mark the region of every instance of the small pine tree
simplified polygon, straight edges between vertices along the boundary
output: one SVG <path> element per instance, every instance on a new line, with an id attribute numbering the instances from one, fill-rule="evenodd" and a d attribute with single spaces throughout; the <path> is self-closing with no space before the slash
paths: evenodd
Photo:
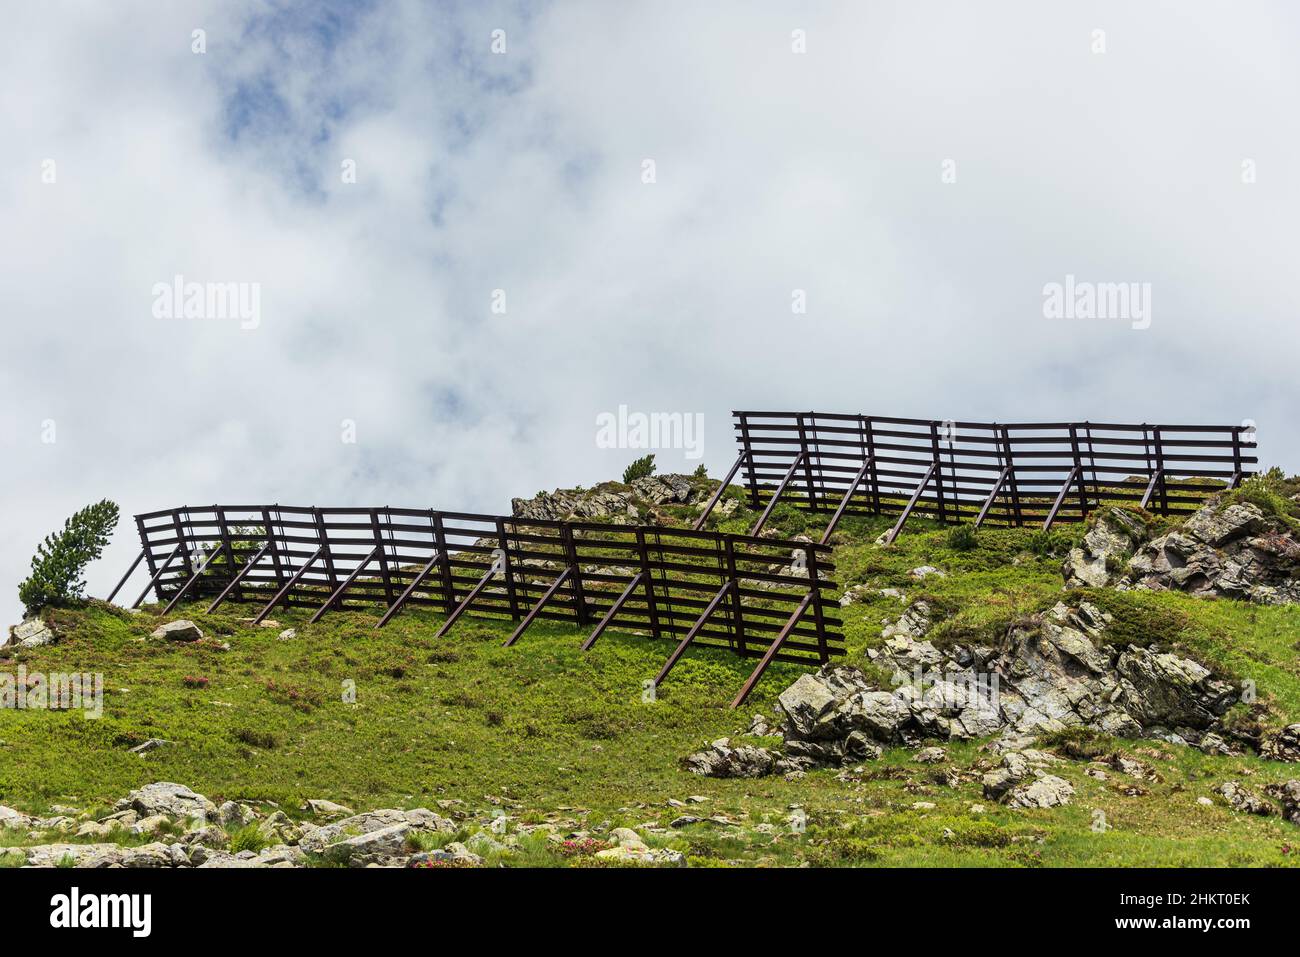
<path id="1" fill-rule="evenodd" d="M 652 453 L 636 460 L 627 467 L 623 474 L 623 484 L 629 484 L 639 478 L 647 477 L 655 473 L 655 455 Z"/>
<path id="2" fill-rule="evenodd" d="M 978 547 L 977 534 L 973 526 L 962 524 L 950 529 L 947 536 L 948 547 L 956 551 L 968 551 Z"/>
<path id="3" fill-rule="evenodd" d="M 708 475 L 706 467 L 702 462 L 694 471 L 693 476 L 698 479 L 707 479 Z"/>
<path id="4" fill-rule="evenodd" d="M 83 599 L 85 584 L 83 577 L 86 566 L 101 555 L 119 518 L 119 507 L 108 499 L 80 510 L 66 521 L 62 531 L 47 536 L 32 558 L 32 574 L 19 585 L 19 597 L 29 618 L 47 606 L 65 606 Z"/>

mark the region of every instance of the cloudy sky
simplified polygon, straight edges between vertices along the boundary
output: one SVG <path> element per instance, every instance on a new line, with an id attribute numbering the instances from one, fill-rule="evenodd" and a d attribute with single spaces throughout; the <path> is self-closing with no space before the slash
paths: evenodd
<path id="1" fill-rule="evenodd" d="M 729 408 L 794 408 L 955 419 L 1257 422 L 1262 460 L 1300 469 L 1296 255 L 1300 11 L 1286 3 L 631 3 L 168 3 L 14 4 L 0 38 L 0 461 L 0 614 L 18 620 L 15 588 L 38 541 L 84 503 L 110 496 L 125 513 L 222 501 L 508 510 L 510 496 L 614 477 L 637 452 L 597 447 L 596 416 L 619 408 L 704 415 L 704 461 L 717 476 L 733 459 Z M 1150 283 L 1150 323 L 1044 316 L 1044 285 L 1078 281 Z M 258 289 L 257 319 L 161 316 L 158 287 L 175 279 Z M 103 596 L 138 548 L 128 517 L 88 581 Z M 695 465 L 671 448 L 657 452 L 663 469 Z"/>

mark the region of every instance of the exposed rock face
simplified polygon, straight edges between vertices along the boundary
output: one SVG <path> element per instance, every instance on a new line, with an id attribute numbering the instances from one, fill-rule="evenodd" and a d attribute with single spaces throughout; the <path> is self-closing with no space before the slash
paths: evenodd
<path id="1" fill-rule="evenodd" d="M 76 867 L 91 868 L 163 868 L 177 866 L 181 861 L 188 863 L 188 858 L 179 844 L 169 846 L 158 842 L 135 847 L 124 847 L 109 843 L 37 845 L 26 849 L 26 864 L 32 867 L 54 867 L 69 863 Z"/>
<path id="2" fill-rule="evenodd" d="M 705 776 L 724 778 L 760 777 L 772 773 L 776 768 L 777 755 L 768 749 L 748 746 L 731 748 L 729 739 L 723 738 L 713 742 L 709 748 L 691 755 L 684 759 L 686 769 Z"/>
<path id="3" fill-rule="evenodd" d="M 1300 780 L 1293 779 L 1279 784 L 1270 784 L 1265 787 L 1265 792 L 1280 803 L 1282 816 L 1291 823 L 1300 824 Z"/>
<path id="4" fill-rule="evenodd" d="M 1300 724 L 1292 724 L 1265 738 L 1261 744 L 1260 750 L 1261 756 L 1273 760 L 1287 762 L 1300 762 Z"/>
<path id="5" fill-rule="evenodd" d="M 25 620 L 19 624 L 10 627 L 5 643 L 0 641 L 0 645 L 11 643 L 16 647 L 36 647 L 53 643 L 57 640 L 57 635 L 49 625 L 38 617 Z"/>
<path id="6" fill-rule="evenodd" d="M 1143 546 L 1129 563 L 1127 572 L 1119 583 L 1120 587 L 1148 588 L 1157 590 L 1176 589 L 1199 595 L 1213 595 L 1270 604 L 1300 602 L 1300 544 L 1295 535 L 1275 522 L 1270 524 L 1258 508 L 1249 504 L 1234 504 L 1221 509 L 1209 505 L 1196 513 L 1180 528 Z"/>
<path id="7" fill-rule="evenodd" d="M 1112 507 L 1100 512 L 1085 537 L 1082 548 L 1073 549 L 1062 567 L 1067 586 L 1111 586 L 1123 589 L 1179 590 L 1202 596 L 1217 596 L 1270 604 L 1300 602 L 1300 539 L 1281 521 L 1267 517 L 1250 503 L 1208 504 L 1190 516 L 1182 526 L 1148 542 L 1145 525 L 1131 513 Z"/>
<path id="8" fill-rule="evenodd" d="M 0 806 L 0 826 L 25 831 L 28 840 L 37 840 L 45 831 L 57 831 L 86 840 L 85 844 L 62 838 L 53 843 L 13 848 L 0 856 L 23 855 L 27 866 L 135 867 L 282 868 L 306 867 L 321 862 L 357 867 L 477 866 L 484 862 L 484 856 L 518 854 L 525 836 L 540 832 L 551 845 L 581 845 L 594 840 L 601 849 L 608 847 L 572 819 L 551 823 L 528 823 L 503 814 L 498 805 L 475 821 L 469 813 L 455 809 L 455 822 L 426 808 L 375 810 L 356 815 L 340 804 L 317 798 L 299 808 L 321 821 L 340 818 L 325 824 L 293 819 L 278 807 L 228 801 L 213 811 L 211 800 L 180 785 L 158 781 L 130 793 L 113 813 L 95 821 L 71 807 L 51 806 L 59 817 L 37 818 Z M 677 851 L 650 847 L 631 829 L 616 829 L 610 833 L 620 849 L 604 857 L 627 864 L 685 866 L 685 857 Z M 255 823 L 260 836 L 270 844 L 259 851 L 231 851 L 232 830 Z M 448 834 L 464 828 L 471 832 L 465 844 L 453 842 L 439 850 L 419 851 L 417 838 L 422 834 Z M 138 847 L 121 847 L 120 840 L 127 835 L 159 835 L 155 841 Z M 457 809 L 464 801 L 444 800 L 438 806 Z M 655 821 L 641 827 L 663 832 Z M 718 823 L 732 823 L 716 816 Z"/>
<path id="9" fill-rule="evenodd" d="M 1276 813 L 1276 809 L 1267 801 L 1245 788 L 1235 781 L 1228 781 L 1220 786 L 1217 793 L 1224 797 L 1230 807 L 1240 812 L 1264 816 L 1269 816 Z"/>
<path id="10" fill-rule="evenodd" d="M 1098 514 L 1084 538 L 1082 547 L 1071 549 L 1063 567 L 1063 572 L 1068 587 L 1082 586 L 1101 587 L 1109 584 L 1116 571 L 1124 565 L 1147 536 L 1146 526 L 1137 516 L 1123 509 L 1110 507 Z"/>
<path id="11" fill-rule="evenodd" d="M 115 805 L 117 811 L 133 810 L 142 818 L 161 815 L 170 820 L 180 820 L 188 818 L 197 818 L 205 820 L 216 815 L 218 809 L 209 799 L 180 784 L 168 782 L 157 782 L 133 791 Z"/>
<path id="12" fill-rule="evenodd" d="M 1022 752 L 1036 735 L 1078 726 L 1122 737 L 1148 736 L 1209 747 L 1220 754 L 1232 736 L 1218 720 L 1239 697 L 1236 689 L 1196 662 L 1157 648 L 1115 648 L 1103 642 L 1107 616 L 1086 602 L 1074 609 L 1061 602 L 1046 614 L 1013 626 L 997 647 L 956 648 L 942 652 L 927 641 L 896 632 L 875 655 L 875 662 L 893 672 L 894 688 L 883 691 L 855 667 L 826 667 L 814 674 L 804 674 L 779 696 L 778 705 L 785 718 L 783 749 L 733 747 L 725 740 L 687 759 L 688 769 L 709 776 L 752 776 L 862 761 L 878 755 L 882 746 L 965 739 L 1001 734 L 995 750 Z M 1036 806 L 1060 790 L 1053 782 L 1021 797 L 1022 806 Z M 1011 776 L 999 794 L 1022 782 L 1022 776 Z"/>
<path id="13" fill-rule="evenodd" d="M 1074 793 L 1073 786 L 1061 778 L 1054 775 L 1038 773 L 1032 781 L 1012 791 L 1007 805 L 1014 808 L 1049 808 L 1068 804 Z"/>
<path id="14" fill-rule="evenodd" d="M 544 520 L 591 519 L 610 519 L 634 521 L 640 518 L 641 512 L 639 505 L 690 504 L 700 497 L 691 479 L 683 475 L 668 474 L 641 477 L 625 487 L 614 483 L 595 490 L 572 490 L 558 489 L 553 492 L 541 492 L 530 499 L 512 498 L 512 514 L 520 518 Z"/>
<path id="15" fill-rule="evenodd" d="M 512 514 L 519 518 L 543 520 L 592 519 L 618 519 L 635 520 L 639 517 L 639 511 L 631 503 L 630 496 L 601 491 L 579 492 L 557 490 L 551 493 L 541 492 L 531 499 L 512 498 Z"/>

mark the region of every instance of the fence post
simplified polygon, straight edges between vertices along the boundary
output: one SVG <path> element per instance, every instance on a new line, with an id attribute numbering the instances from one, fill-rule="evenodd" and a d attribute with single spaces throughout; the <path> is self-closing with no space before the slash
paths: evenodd
<path id="1" fill-rule="evenodd" d="M 817 503 L 810 462 L 812 453 L 809 448 L 803 413 L 799 413 L 797 417 L 797 425 L 799 434 L 800 448 L 803 460 L 806 493 L 808 501 L 808 507 L 810 511 L 817 511 Z"/>
<path id="2" fill-rule="evenodd" d="M 1070 423 L 1069 430 L 1074 468 L 1078 477 L 1079 497 L 1081 520 L 1087 519 L 1088 511 L 1088 505 L 1086 487 L 1079 448 L 1076 423 Z"/>
<path id="3" fill-rule="evenodd" d="M 444 612 L 449 613 L 456 607 L 457 603 L 454 580 L 452 575 L 441 511 L 429 510 L 434 530 L 436 547 L 438 551 L 439 560 L 440 576 L 442 582 L 445 607 Z"/>
<path id="4" fill-rule="evenodd" d="M 1012 447 L 1010 442 L 1009 430 L 1003 425 L 1000 431 L 1006 456 L 1007 466 L 1010 470 L 1008 475 L 1011 492 L 1011 500 L 1015 518 L 1015 523 L 1017 527 L 1024 525 Z"/>
<path id="5" fill-rule="evenodd" d="M 822 598 L 819 585 L 820 579 L 818 571 L 817 550 L 813 545 L 807 545 L 807 562 L 812 599 L 812 605 L 818 638 L 819 657 L 823 664 L 828 663 L 830 658 L 823 615 Z"/>
<path id="6" fill-rule="evenodd" d="M 394 596 L 386 549 L 378 516 L 379 509 L 370 509 L 370 516 L 373 539 L 377 552 L 383 586 L 387 605 L 391 606 L 394 600 Z M 391 527 L 391 516 L 386 506 L 385 513 L 387 522 Z"/>
<path id="7" fill-rule="evenodd" d="M 323 557 L 330 583 L 329 587 L 332 595 L 338 584 L 332 553 L 329 544 L 327 531 L 322 513 L 318 507 L 313 506 L 312 510 L 318 538 L 318 543 L 323 549 Z"/>
<path id="8" fill-rule="evenodd" d="M 496 522 L 499 542 L 503 555 L 503 572 L 512 620 L 519 620 L 520 614 L 510 554 L 509 544 L 506 533 L 504 518 L 498 517 Z"/>
<path id="9" fill-rule="evenodd" d="M 137 515 L 136 518 L 137 529 L 139 534 L 149 573 L 151 580 L 157 572 L 157 567 L 151 544 L 149 540 L 143 519 Z"/>
<path id="10" fill-rule="evenodd" d="M 932 419 L 930 424 L 932 457 L 935 465 L 934 479 L 935 483 L 938 520 L 942 523 L 946 523 L 946 514 L 943 487 L 943 468 L 938 436 L 938 423 Z"/>
<path id="11" fill-rule="evenodd" d="M 575 612 L 579 624 L 589 623 L 589 616 L 586 604 L 582 580 L 582 572 L 577 556 L 572 527 L 566 522 L 563 526 L 563 535 L 566 552 L 571 569 L 572 584 Z"/>
<path id="12" fill-rule="evenodd" d="M 737 578 L 736 564 L 733 535 L 728 534 L 723 537 L 728 579 L 734 584 L 731 593 L 732 615 L 736 641 L 737 654 L 744 658 L 746 648 L 743 611 Z"/>
<path id="13" fill-rule="evenodd" d="M 270 517 L 270 509 L 263 509 L 262 513 L 267 540 L 275 571 L 276 585 L 276 591 L 281 587 L 284 577 L 280 554 L 275 536 L 274 527 Z M 275 507 L 278 516 L 279 510 L 278 503 Z"/>
<path id="14" fill-rule="evenodd" d="M 657 606 L 654 591 L 654 577 L 649 564 L 648 550 L 645 539 L 645 531 L 643 526 L 638 526 L 635 533 L 638 553 L 645 584 L 647 610 L 652 636 L 658 638 L 662 637 L 657 611 Z"/>
<path id="15" fill-rule="evenodd" d="M 865 429 L 866 443 L 866 452 L 870 462 L 869 472 L 871 485 L 871 495 L 873 512 L 877 516 L 881 514 L 878 469 L 874 441 L 874 432 L 872 418 L 859 416 Z"/>
<path id="16" fill-rule="evenodd" d="M 218 505 L 213 507 L 217 515 L 222 542 L 225 549 L 230 573 L 230 580 L 233 581 L 238 572 L 235 566 L 235 552 L 231 538 L 224 508 Z M 240 602 L 242 593 L 240 586 L 236 585 L 234 592 L 236 603 Z"/>
<path id="17" fill-rule="evenodd" d="M 194 570 L 190 548 L 190 540 L 185 531 L 181 518 L 181 508 L 172 511 L 174 525 L 177 535 L 178 543 L 181 547 L 181 556 L 184 562 L 186 580 L 193 576 Z M 155 586 L 155 593 L 160 603 L 163 599 L 162 590 L 162 584 L 161 579 Z M 188 506 L 184 509 L 188 519 Z"/>
<path id="18" fill-rule="evenodd" d="M 749 430 L 747 415 L 739 412 L 743 445 L 747 455 L 748 484 L 750 491 L 750 505 L 753 510 L 759 510 L 759 496 L 756 475 L 756 463 Z"/>
<path id="19" fill-rule="evenodd" d="M 1162 439 L 1160 426 L 1155 426 L 1153 430 L 1155 449 L 1156 466 L 1158 471 L 1158 483 L 1161 515 L 1169 515 L 1166 480 L 1164 465 Z"/>

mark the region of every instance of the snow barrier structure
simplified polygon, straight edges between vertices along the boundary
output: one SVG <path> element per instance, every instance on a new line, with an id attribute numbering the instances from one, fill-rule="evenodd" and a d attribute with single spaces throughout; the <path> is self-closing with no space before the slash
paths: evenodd
<path id="1" fill-rule="evenodd" d="M 1237 486 L 1257 465 L 1253 426 L 1120 424 L 1083 422 L 1045 423 L 986 423 L 811 412 L 736 411 L 732 413 L 740 454 L 723 483 L 725 487 L 740 473 L 752 508 L 763 512 L 750 534 L 758 534 L 778 501 L 832 516 L 821 541 L 826 542 L 843 515 L 898 515 L 885 540 L 893 542 L 910 515 L 919 513 L 946 523 L 1021 525 L 1082 521 L 1104 504 L 1130 502 L 1167 516 L 1193 512 L 1210 494 Z M 703 528 L 708 508 L 695 525 Z"/>
<path id="2" fill-rule="evenodd" d="M 143 562 L 151 576 L 135 607 L 152 591 L 167 613 L 181 601 L 209 600 L 209 612 L 228 602 L 256 604 L 258 623 L 278 607 L 312 608 L 311 623 L 336 610 L 373 610 L 381 628 L 406 606 L 428 606 L 446 616 L 437 634 L 445 635 L 465 613 L 517 622 L 505 645 L 514 645 L 537 618 L 593 627 L 582 646 L 588 650 L 608 627 L 671 642 L 675 647 L 653 682 L 661 683 L 689 646 L 724 648 L 758 663 L 732 704 L 738 707 L 772 661 L 821 664 L 844 652 L 829 547 L 805 542 L 706 531 L 534 519 L 420 509 L 210 505 L 151 512 L 135 516 L 142 550 L 108 599 L 112 600 Z"/>

